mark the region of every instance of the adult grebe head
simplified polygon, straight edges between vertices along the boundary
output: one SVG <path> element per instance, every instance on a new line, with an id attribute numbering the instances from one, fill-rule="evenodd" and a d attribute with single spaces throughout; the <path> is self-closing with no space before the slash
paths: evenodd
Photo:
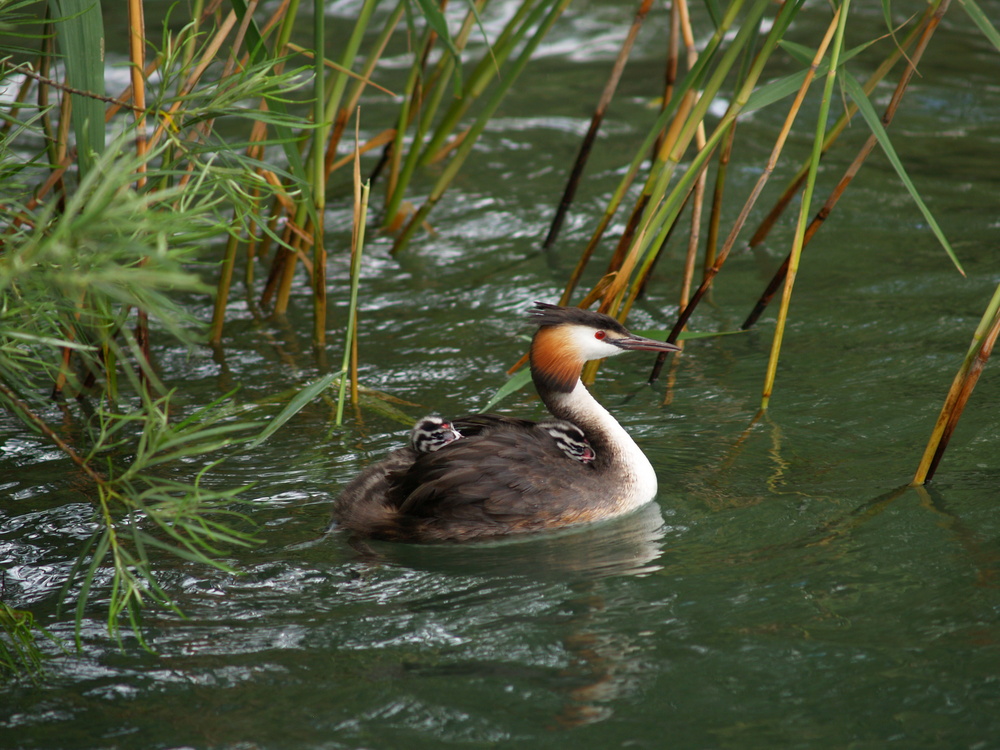
<path id="1" fill-rule="evenodd" d="M 585 362 L 615 356 L 624 352 L 638 350 L 665 352 L 679 351 L 678 346 L 633 334 L 614 318 L 598 312 L 537 302 L 530 318 L 540 326 L 533 339 L 530 354 L 532 376 L 538 391 L 570 392 L 575 388 Z"/>

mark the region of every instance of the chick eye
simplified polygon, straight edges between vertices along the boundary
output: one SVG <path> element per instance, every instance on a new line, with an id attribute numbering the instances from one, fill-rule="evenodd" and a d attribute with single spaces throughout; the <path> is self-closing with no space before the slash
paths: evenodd
<path id="1" fill-rule="evenodd" d="M 603 340 L 606 336 L 606 332 L 602 330 L 599 330 L 595 332 L 595 338 L 599 340 Z"/>

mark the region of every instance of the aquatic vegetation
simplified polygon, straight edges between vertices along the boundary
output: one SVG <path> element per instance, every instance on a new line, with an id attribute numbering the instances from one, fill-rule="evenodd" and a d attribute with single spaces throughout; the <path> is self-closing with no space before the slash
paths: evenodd
<path id="1" fill-rule="evenodd" d="M 568 0 L 524 0 L 498 21 L 483 46 L 473 49 L 495 4 L 482 0 L 444 11 L 432 2 L 363 0 L 335 47 L 322 4 L 288 0 L 266 8 L 241 1 L 196 3 L 187 19 L 175 8 L 158 29 L 146 28 L 142 0 L 129 0 L 128 86 L 109 84 L 100 5 L 84 0 L 62 0 L 45 5 L 10 0 L 0 5 L 11 42 L 3 61 L 0 232 L 0 403 L 32 431 L 52 442 L 78 474 L 94 507 L 95 530 L 65 588 L 79 619 L 96 588 L 109 591 L 108 626 L 114 634 L 125 621 L 138 633 L 143 604 L 173 605 L 154 572 L 161 553 L 217 566 L 219 551 L 255 542 L 251 514 L 235 510 L 240 488 L 218 488 L 210 479 L 217 462 L 242 443 L 262 441 L 312 398 L 327 398 L 339 427 L 348 401 L 357 409 L 366 396 L 390 411 L 392 400 L 359 384 L 357 339 L 365 229 L 371 205 L 398 258 L 411 250 L 461 172 L 474 164 L 479 141 L 567 8 Z M 876 147 L 884 152 L 942 248 L 958 269 L 959 261 L 890 140 L 891 122 L 945 14 L 961 14 L 998 48 L 1000 34 L 974 2 L 933 1 L 912 18 L 887 18 L 884 34 L 849 45 L 852 6 L 810 7 L 795 1 L 735 0 L 692 8 L 682 1 L 670 5 L 663 86 L 643 93 L 658 105 L 621 176 L 565 284 L 561 303 L 597 308 L 623 321 L 651 286 L 672 242 L 686 242 L 676 323 L 667 339 L 677 341 L 736 249 L 760 245 L 798 200 L 793 244 L 741 326 L 752 328 L 781 289 L 761 410 L 773 397 L 794 285 L 804 252 Z M 308 285 L 312 314 L 311 338 L 321 363 L 329 347 L 340 347 L 341 367 L 292 396 L 265 429 L 260 412 L 227 395 L 207 406 L 190 404 L 182 391 L 161 382 L 149 349 L 152 338 L 222 348 L 239 287 L 253 316 L 284 315 L 296 301 L 295 285 Z M 649 0 L 641 0 L 606 82 L 594 82 L 595 110 L 561 196 L 552 195 L 553 218 L 542 246 L 555 247 L 637 37 L 653 16 Z M 978 327 L 914 482 L 931 477 L 1000 329 L 996 297 Z M 748 196 L 735 195 L 728 171 L 732 156 L 752 147 L 742 137 L 741 124 L 761 109 L 782 107 L 785 117 Z M 817 211 L 814 204 L 821 162 L 852 122 L 872 132 Z M 748 241 L 740 240 L 792 137 L 809 144 L 808 156 Z M 351 246 L 329 246 L 331 207 L 352 218 Z M 348 282 L 337 286 L 325 276 L 331 252 L 351 256 Z M 16 644 L 31 630 L 29 619 L 2 618 Z M 375 100 L 393 116 L 374 124 L 360 104 Z M 328 295 L 346 301 L 347 320 L 331 322 Z M 881 113 L 875 109 L 874 92 L 895 79 L 893 93 Z M 865 81 L 854 77 L 853 59 L 879 60 Z M 211 320 L 196 318 L 192 300 L 212 299 Z M 327 190 L 351 166 L 349 196 Z M 292 41 L 309 25 L 312 50 Z M 387 74 L 402 56 L 411 62 L 403 74 Z M 334 345 L 326 341 L 332 325 L 345 330 Z M 802 35 L 799 25 L 822 32 Z"/>

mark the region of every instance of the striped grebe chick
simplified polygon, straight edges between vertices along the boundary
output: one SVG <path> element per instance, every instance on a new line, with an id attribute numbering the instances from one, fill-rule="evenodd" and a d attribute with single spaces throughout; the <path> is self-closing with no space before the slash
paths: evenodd
<path id="1" fill-rule="evenodd" d="M 559 447 L 568 457 L 586 464 L 592 463 L 596 456 L 594 451 L 582 430 L 574 424 L 564 420 L 549 419 L 538 422 L 537 427 L 543 430 L 553 437 Z"/>
<path id="2" fill-rule="evenodd" d="M 425 416 L 416 422 L 410 433 L 410 446 L 418 453 L 429 453 L 440 449 L 452 442 L 463 437 L 449 422 L 438 416 Z M 592 462 L 595 454 L 581 429 L 566 421 L 550 419 L 538 422 L 536 427 L 548 433 L 567 457 L 586 463 Z"/>
<path id="3" fill-rule="evenodd" d="M 346 486 L 334 503 L 333 514 L 338 526 L 363 537 L 412 542 L 467 541 L 564 527 L 623 515 L 653 500 L 658 485 L 652 465 L 624 428 L 591 395 L 580 379 L 585 362 L 631 351 L 677 352 L 677 346 L 635 335 L 611 317 L 591 311 L 537 303 L 531 315 L 538 326 L 530 348 L 531 375 L 538 394 L 553 417 L 577 426 L 594 452 L 592 461 L 566 460 L 566 453 L 554 437 L 536 422 L 480 413 L 450 421 L 462 437 L 434 451 L 420 454 L 409 444 L 369 467 Z"/>
<path id="4" fill-rule="evenodd" d="M 456 440 L 461 439 L 462 435 L 447 421 L 440 417 L 434 416 L 426 416 L 416 422 L 410 433 L 410 444 L 414 451 L 421 454 L 433 452 Z"/>

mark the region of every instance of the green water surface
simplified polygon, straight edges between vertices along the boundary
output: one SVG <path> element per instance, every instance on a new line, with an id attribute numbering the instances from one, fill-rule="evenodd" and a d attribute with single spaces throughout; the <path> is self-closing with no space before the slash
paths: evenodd
<path id="1" fill-rule="evenodd" d="M 44 645 L 51 657 L 42 680 L 15 682 L 0 689 L 0 748 L 573 748 L 1000 748 L 1000 378 L 995 361 L 986 368 L 935 480 L 926 489 L 907 488 L 948 386 L 1000 275 L 1000 57 L 954 3 L 891 129 L 896 147 L 967 270 L 963 278 L 944 254 L 882 154 L 874 154 L 803 258 L 772 407 L 754 424 L 774 324 L 774 310 L 750 333 L 693 342 L 656 387 L 647 387 L 650 357 L 634 353 L 606 363 L 593 388 L 648 453 L 661 478 L 658 501 L 634 516 L 578 532 L 503 545 L 438 548 L 375 545 L 375 556 L 359 554 L 339 533 L 323 534 L 337 488 L 404 438 L 406 427 L 370 410 L 338 431 L 326 404 L 309 407 L 264 445 L 221 466 L 211 480 L 226 488 L 254 482 L 241 507 L 259 524 L 260 547 L 226 557 L 238 575 L 164 559 L 158 573 L 185 613 L 146 612 L 147 652 L 127 634 L 121 647 L 107 634 L 100 600 L 87 610 L 79 653 Z M 573 5 L 503 108 L 432 221 L 437 234 L 420 236 L 403 256 L 390 258 L 387 237 L 371 239 L 362 284 L 360 343 L 363 384 L 416 404 L 404 412 L 453 414 L 481 408 L 528 343 L 524 313 L 534 299 L 553 301 L 655 110 L 649 107 L 661 79 L 666 11 L 656 10 L 625 76 L 561 239 L 549 256 L 537 253 L 591 109 L 634 9 L 611 2 Z M 56 594 L 91 527 L 90 491 L 59 453 L 6 415 L 0 417 L 0 560 L 5 572 L 4 598 L 71 644 L 73 613 L 55 611 Z M 156 355 L 167 379 L 204 404 L 238 384 L 248 402 L 300 386 L 324 371 L 310 349 L 308 289 L 300 283 L 289 321 L 257 321 L 237 300 L 222 357 L 161 347 Z M 736 250 L 692 325 L 703 332 L 736 329 L 791 243 L 791 213 L 757 252 Z M 674 321 L 684 238 L 675 240 L 629 324 L 638 329 L 665 329 Z M 747 195 L 785 113 L 767 110 L 740 125 L 751 142 L 732 166 L 732 194 Z M 331 235 L 330 361 L 339 363 L 347 297 L 344 234 Z M 817 193 L 822 201 L 867 135 L 859 121 L 824 164 Z M 502 404 L 510 414 L 539 417 L 538 401 L 525 392 Z M 784 162 L 750 223 L 769 207 L 797 162 Z M 880 32 L 881 8 L 855 4 L 872 37 Z M 806 133 L 790 141 L 788 155 L 801 160 L 809 144 Z M 610 244 L 601 248 L 590 282 L 603 270 Z M 1000 4 L 983 1 L 988 17 L 1000 19 Z M 382 106 L 370 103 L 372 134 Z"/>

